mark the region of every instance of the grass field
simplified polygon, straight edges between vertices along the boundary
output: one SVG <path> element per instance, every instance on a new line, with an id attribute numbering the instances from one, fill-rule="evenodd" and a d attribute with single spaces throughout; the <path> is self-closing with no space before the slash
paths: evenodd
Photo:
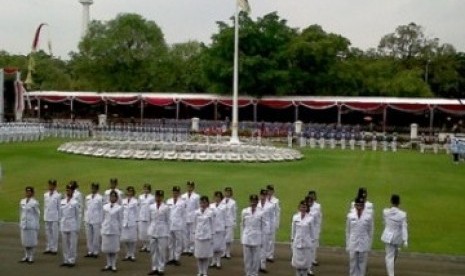
<path id="1" fill-rule="evenodd" d="M 369 198 L 375 205 L 375 227 L 374 248 L 381 249 L 382 245 L 379 239 L 382 229 L 381 210 L 389 204 L 390 193 L 400 193 L 402 200 L 402 206 L 408 213 L 410 238 L 408 251 L 461 255 L 465 255 L 465 164 L 454 165 L 446 155 L 421 154 L 416 152 L 404 151 L 395 153 L 330 150 L 304 150 L 305 159 L 299 162 L 264 164 L 194 163 L 102 159 L 59 153 L 55 149 L 64 141 L 54 140 L 47 141 L 18 144 L 0 144 L 0 162 L 3 169 L 3 179 L 0 185 L 0 220 L 9 221 L 16 221 L 18 217 L 18 202 L 23 196 L 23 188 L 27 185 L 36 186 L 37 198 L 41 201 L 49 178 L 58 179 L 61 192 L 64 184 L 73 179 L 79 182 L 84 193 L 88 193 L 90 181 L 99 181 L 105 190 L 110 176 L 119 178 L 121 188 L 131 184 L 139 188 L 146 182 L 151 183 L 154 189 L 164 189 L 168 194 L 172 185 L 184 185 L 187 180 L 195 180 L 199 193 L 211 196 L 214 191 L 230 185 L 234 187 L 240 209 L 246 206 L 248 195 L 256 192 L 269 183 L 273 183 L 281 202 L 282 211 L 281 226 L 278 238 L 282 241 L 289 241 L 290 218 L 296 210 L 297 203 L 311 189 L 317 190 L 324 214 L 321 245 L 344 247 L 344 236 L 345 218 L 349 204 L 359 186 L 367 186 Z"/>

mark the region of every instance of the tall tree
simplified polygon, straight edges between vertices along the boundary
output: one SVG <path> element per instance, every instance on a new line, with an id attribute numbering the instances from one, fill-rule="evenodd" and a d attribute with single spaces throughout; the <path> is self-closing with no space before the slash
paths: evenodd
<path id="1" fill-rule="evenodd" d="M 271 13 L 254 21 L 244 13 L 240 13 L 240 47 L 239 92 L 259 96 L 265 95 L 284 94 L 288 92 L 290 87 L 289 79 L 288 62 L 284 54 L 284 51 L 291 40 L 296 34 L 296 30 L 289 27 L 286 20 L 282 19 L 275 13 Z M 210 85 L 209 91 L 219 93 L 230 93 L 232 89 L 233 69 L 234 37 L 234 26 L 223 22 L 218 22 L 219 32 L 212 37 L 213 42 L 210 47 L 206 50 L 204 58 L 204 69 L 207 77 L 211 84 Z"/>
<path id="2" fill-rule="evenodd" d="M 137 14 L 120 14 L 114 19 L 107 22 L 94 21 L 90 24 L 88 33 L 79 44 L 79 53 L 72 53 L 72 64 L 76 80 L 83 79 L 90 85 L 89 89 L 112 91 L 145 91 L 164 90 L 166 86 L 165 80 L 162 76 L 162 64 L 166 61 L 167 48 L 162 31 L 155 22 L 146 20 Z"/>

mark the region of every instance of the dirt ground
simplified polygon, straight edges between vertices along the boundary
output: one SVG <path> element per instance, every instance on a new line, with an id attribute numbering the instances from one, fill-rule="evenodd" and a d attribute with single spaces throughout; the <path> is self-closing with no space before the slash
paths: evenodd
<path id="1" fill-rule="evenodd" d="M 78 258 L 76 268 L 64 268 L 59 266 L 62 261 L 61 255 L 54 256 L 41 254 L 44 249 L 44 234 L 42 229 L 39 239 L 40 241 L 34 264 L 17 263 L 24 255 L 20 244 L 18 224 L 0 223 L 0 275 L 5 276 L 9 275 L 13 276 L 17 275 L 44 276 L 67 275 L 74 276 L 115 274 L 111 272 L 100 272 L 105 263 L 104 256 L 94 259 L 84 258 L 86 251 L 83 231 L 81 232 L 78 249 Z M 396 265 L 396 275 L 416 276 L 443 275 L 465 275 L 465 258 L 448 256 L 402 253 Z M 336 248 L 320 248 L 318 255 L 320 265 L 315 270 L 315 275 L 348 275 L 348 258 L 344 250 Z M 289 244 L 279 244 L 276 248 L 276 259 L 274 263 L 268 264 L 269 275 L 295 275 L 290 263 L 290 255 Z M 233 249 L 233 258 L 229 260 L 223 260 L 223 266 L 222 270 L 209 269 L 209 276 L 244 275 L 241 245 L 237 241 Z M 118 261 L 117 265 L 118 269 L 117 275 L 133 276 L 138 275 L 147 275 L 150 269 L 149 253 L 137 253 L 135 263 Z M 165 275 L 171 275 L 176 276 L 197 274 L 197 266 L 193 257 L 182 257 L 180 267 L 167 266 Z M 384 264 L 384 252 L 373 252 L 370 256 L 368 266 L 368 276 L 386 275 Z"/>

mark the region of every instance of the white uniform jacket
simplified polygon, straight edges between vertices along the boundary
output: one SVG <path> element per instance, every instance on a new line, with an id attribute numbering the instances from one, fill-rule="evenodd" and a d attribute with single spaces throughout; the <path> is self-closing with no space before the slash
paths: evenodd
<path id="1" fill-rule="evenodd" d="M 262 236 L 266 223 L 264 217 L 263 212 L 256 208 L 255 212 L 252 212 L 252 207 L 248 207 L 243 210 L 241 216 L 241 241 L 243 245 L 258 246 L 262 245 Z"/>
<path id="2" fill-rule="evenodd" d="M 20 201 L 20 228 L 24 230 L 39 230 L 40 226 L 40 208 L 39 203 L 36 199 L 32 198 L 28 200 L 25 198 Z"/>
<path id="3" fill-rule="evenodd" d="M 275 226 L 274 222 L 275 216 L 275 206 L 274 204 L 270 202 L 265 200 L 264 205 L 260 200 L 257 205 L 257 209 L 261 211 L 263 214 L 264 222 L 263 233 L 266 234 L 271 234 L 273 230 L 274 231 L 273 227 Z"/>
<path id="4" fill-rule="evenodd" d="M 300 212 L 293 216 L 292 220 L 291 231 L 291 236 L 292 246 L 295 248 L 310 248 L 314 246 L 315 236 L 314 222 L 314 218 L 309 214 L 305 214 L 303 218 Z"/>
<path id="5" fill-rule="evenodd" d="M 269 202 L 273 204 L 274 204 L 274 221 L 273 221 L 275 229 L 278 229 L 280 224 L 280 216 L 281 214 L 280 203 L 279 199 L 274 196 L 273 196 L 269 198 Z"/>
<path id="6" fill-rule="evenodd" d="M 90 194 L 86 196 L 85 200 L 84 221 L 85 222 L 89 224 L 101 224 L 103 220 L 103 197 L 99 194 Z"/>
<path id="7" fill-rule="evenodd" d="M 162 203 L 159 206 L 155 203 L 149 206 L 149 220 L 148 235 L 151 237 L 158 238 L 165 237 L 169 237 L 170 215 L 170 208 L 166 204 Z"/>
<path id="8" fill-rule="evenodd" d="M 151 194 L 143 194 L 139 196 L 139 211 L 138 220 L 141 221 L 149 221 L 150 219 L 150 205 L 154 204 L 155 203 L 155 199 L 153 195 Z"/>
<path id="9" fill-rule="evenodd" d="M 181 198 L 177 199 L 176 203 L 175 203 L 173 198 L 169 198 L 166 202 L 170 209 L 170 231 L 175 231 L 186 230 L 186 205 L 185 201 Z"/>
<path id="10" fill-rule="evenodd" d="M 61 194 L 56 191 L 56 190 L 51 193 L 49 192 L 44 193 L 44 221 L 59 221 L 59 217 L 61 200 Z"/>
<path id="11" fill-rule="evenodd" d="M 226 231 L 226 210 L 224 205 L 223 204 L 211 203 L 210 205 L 210 209 L 212 210 L 214 217 L 213 216 L 214 228 L 214 232 L 222 232 Z"/>
<path id="12" fill-rule="evenodd" d="M 225 198 L 222 200 L 222 204 L 224 205 L 226 213 L 226 219 L 225 223 L 227 227 L 235 226 L 236 224 L 237 209 L 235 200 L 231 198 Z"/>
<path id="13" fill-rule="evenodd" d="M 190 195 L 190 197 L 188 193 L 185 193 L 180 197 L 185 201 L 186 205 L 186 223 L 193 223 L 194 221 L 195 214 L 196 210 L 200 208 L 200 197 L 197 193 L 193 192 Z"/>
<path id="14" fill-rule="evenodd" d="M 123 207 L 116 203 L 112 204 L 108 203 L 103 206 L 103 221 L 101 229 L 101 235 L 121 235 L 122 228 L 123 224 Z"/>
<path id="15" fill-rule="evenodd" d="M 65 198 L 61 200 L 60 213 L 60 230 L 63 232 L 68 232 L 79 231 L 80 227 L 80 206 L 77 200 L 72 197 L 71 199 Z"/>
<path id="16" fill-rule="evenodd" d="M 313 204 L 310 208 L 311 211 L 310 211 L 313 215 L 314 219 L 315 237 L 317 239 L 319 239 L 321 230 L 322 222 L 322 215 L 321 206 L 319 203 L 315 202 L 313 202 Z"/>
<path id="17" fill-rule="evenodd" d="M 117 189 L 114 189 L 115 192 L 116 191 L 118 195 L 118 199 L 117 203 L 121 205 L 124 198 L 124 194 L 121 190 Z M 110 201 L 109 194 L 110 196 L 111 191 L 113 191 L 112 189 L 109 189 L 104 192 L 104 204 L 109 203 Z"/>
<path id="18" fill-rule="evenodd" d="M 356 212 L 351 212 L 347 215 L 346 230 L 346 250 L 350 252 L 366 252 L 370 251 L 372 244 L 373 230 L 373 226 L 372 215 L 367 212 L 363 211 L 359 219 Z"/>
<path id="19" fill-rule="evenodd" d="M 213 221 L 214 212 L 209 208 L 206 208 L 203 212 L 202 212 L 201 208 L 194 212 L 195 215 L 194 220 L 194 238 L 197 240 L 206 240 L 213 239 L 214 230 Z"/>
<path id="20" fill-rule="evenodd" d="M 124 199 L 122 204 L 123 210 L 123 227 L 136 227 L 137 225 L 138 218 L 139 212 L 139 204 L 137 199 L 133 197 L 131 198 L 126 198 Z"/>
<path id="21" fill-rule="evenodd" d="M 396 245 L 400 245 L 408 241 L 407 218 L 407 216 L 405 212 L 396 207 L 390 207 L 392 208 L 387 208 L 383 210 L 383 216 L 384 220 L 385 228 L 382 234 L 381 239 L 384 243 L 387 243 Z"/>

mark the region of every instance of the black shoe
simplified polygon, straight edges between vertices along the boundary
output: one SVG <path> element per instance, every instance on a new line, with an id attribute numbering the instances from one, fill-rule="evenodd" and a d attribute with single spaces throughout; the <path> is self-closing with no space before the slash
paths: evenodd
<path id="1" fill-rule="evenodd" d="M 50 254 L 53 252 L 49 250 L 47 250 L 42 253 L 45 255 Z"/>
<path id="2" fill-rule="evenodd" d="M 129 261 L 134 262 L 136 261 L 136 258 L 134 257 L 129 257 Z"/>
<path id="3" fill-rule="evenodd" d="M 319 266 L 319 264 L 316 260 L 315 262 L 312 262 L 312 266 Z"/>
<path id="4" fill-rule="evenodd" d="M 19 261 L 17 262 L 21 263 L 25 263 L 28 262 L 28 259 L 26 258 L 24 258 Z"/>
<path id="5" fill-rule="evenodd" d="M 75 264 L 74 263 L 70 263 L 66 265 L 68 266 L 67 267 L 71 268 L 75 266 Z"/>
<path id="6" fill-rule="evenodd" d="M 62 267 L 67 267 L 68 265 L 68 263 L 63 263 L 59 266 Z"/>
<path id="7" fill-rule="evenodd" d="M 312 272 L 307 272 L 307 275 L 309 276 L 313 276 L 316 275 Z"/>
<path id="8" fill-rule="evenodd" d="M 92 254 L 92 258 L 98 258 L 98 254 Z"/>
<path id="9" fill-rule="evenodd" d="M 154 270 L 150 271 L 147 275 L 159 275 L 159 274 L 158 270 Z"/>
<path id="10" fill-rule="evenodd" d="M 210 264 L 209 267 L 212 268 L 216 266 L 215 264 Z"/>
<path id="11" fill-rule="evenodd" d="M 88 258 L 94 257 L 93 256 L 93 254 L 92 253 L 88 253 L 83 257 Z"/>
<path id="12" fill-rule="evenodd" d="M 174 260 L 173 263 L 174 266 L 180 266 L 181 264 L 178 260 Z"/>
<path id="13" fill-rule="evenodd" d="M 190 252 L 186 254 L 188 255 L 187 256 L 191 257 L 192 255 L 193 257 L 193 253 L 191 252 Z"/>
<path id="14" fill-rule="evenodd" d="M 274 259 L 268 258 L 267 257 L 266 262 L 273 263 L 274 263 Z"/>
<path id="15" fill-rule="evenodd" d="M 105 266 L 105 267 L 100 270 L 103 271 L 107 271 L 111 270 L 111 267 L 109 266 Z"/>
<path id="16" fill-rule="evenodd" d="M 53 255 L 57 255 L 57 252 L 56 251 L 52 251 L 48 254 Z"/>
<path id="17" fill-rule="evenodd" d="M 260 268 L 259 271 L 261 273 L 266 274 L 269 272 L 265 269 Z"/>
<path id="18" fill-rule="evenodd" d="M 118 272 L 117 271 L 116 267 L 111 267 L 111 271 L 114 273 Z"/>
<path id="19" fill-rule="evenodd" d="M 173 265 L 175 261 L 176 260 L 170 260 L 165 264 L 168 265 Z"/>
<path id="20" fill-rule="evenodd" d="M 130 261 L 130 257 L 126 257 L 121 260 L 123 261 Z"/>
<path id="21" fill-rule="evenodd" d="M 182 251 L 181 256 L 188 256 L 189 254 L 189 252 L 183 252 Z"/>
<path id="22" fill-rule="evenodd" d="M 162 271 L 158 271 L 158 275 L 164 275 L 164 272 Z"/>
<path id="23" fill-rule="evenodd" d="M 217 265 L 215 266 L 217 270 L 221 270 L 222 268 L 222 266 L 221 265 Z"/>
<path id="24" fill-rule="evenodd" d="M 28 265 L 29 264 L 33 264 L 35 262 L 32 260 L 27 260 Z"/>

